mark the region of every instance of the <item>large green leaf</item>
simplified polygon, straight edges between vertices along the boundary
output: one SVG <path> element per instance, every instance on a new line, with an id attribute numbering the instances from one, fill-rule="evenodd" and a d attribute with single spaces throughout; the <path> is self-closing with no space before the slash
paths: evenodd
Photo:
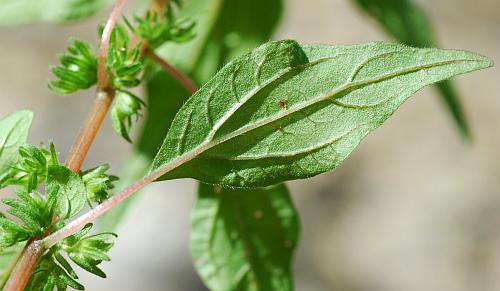
<path id="1" fill-rule="evenodd" d="M 161 179 L 189 177 L 209 183 L 229 185 L 238 187 L 265 186 L 287 180 L 310 177 L 334 168 L 342 162 L 368 133 L 382 124 L 406 99 L 424 86 L 444 80 L 456 75 L 492 66 L 491 60 L 477 54 L 457 50 L 417 49 L 395 44 L 380 43 L 346 46 L 311 45 L 301 46 L 294 41 L 285 40 L 266 44 L 227 65 L 210 81 L 189 99 L 178 113 L 153 164 L 152 171 L 167 173 Z"/>
<path id="2" fill-rule="evenodd" d="M 2 186 L 2 182 L 8 175 L 12 164 L 16 162 L 19 155 L 18 148 L 26 142 L 33 118 L 33 113 L 28 110 L 21 110 L 11 114 L 0 120 L 0 189 Z"/>
<path id="3" fill-rule="evenodd" d="M 57 215 L 61 218 L 64 219 L 72 217 L 78 213 L 84 206 L 87 198 L 87 191 L 85 185 L 80 176 L 63 166 L 49 166 L 47 177 L 46 193 L 51 197 L 55 197 L 55 207 Z"/>
<path id="4" fill-rule="evenodd" d="M 98 11 L 108 6 L 114 2 L 113 0 L 0 0 L 0 25 L 11 25 L 36 22 L 64 22 L 77 20 L 94 15 Z"/>
<path id="5" fill-rule="evenodd" d="M 298 240 L 299 224 L 297 214 L 286 188 L 283 184 L 266 188 L 243 190 L 231 190 L 205 184 L 201 184 L 197 201 L 192 212 L 191 247 L 197 270 L 207 286 L 212 290 L 292 290 L 293 282 L 291 274 L 291 262 L 294 250 Z"/>
<path id="6" fill-rule="evenodd" d="M 407 45 L 418 47 L 437 47 L 437 43 L 433 34 L 430 22 L 424 11 L 410 0 L 354 0 L 358 5 L 371 16 L 379 22 L 382 27 L 386 32 L 397 40 Z M 436 87 L 440 94 L 442 101 L 448 109 L 458 128 L 465 138 L 470 138 L 469 128 L 458 96 L 451 82 L 446 81 L 437 84 Z"/>

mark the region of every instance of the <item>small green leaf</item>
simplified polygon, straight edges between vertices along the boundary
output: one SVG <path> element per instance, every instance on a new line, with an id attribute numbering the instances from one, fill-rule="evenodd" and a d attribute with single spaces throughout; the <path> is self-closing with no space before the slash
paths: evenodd
<path id="1" fill-rule="evenodd" d="M 400 42 L 407 45 L 417 47 L 438 47 L 437 43 L 433 34 L 431 22 L 426 15 L 424 10 L 410 0 L 354 0 L 358 5 L 378 22 L 386 32 Z M 470 138 L 469 128 L 459 97 L 450 81 L 444 81 L 437 84 L 436 87 L 444 104 L 448 109 L 463 137 Z"/>
<path id="2" fill-rule="evenodd" d="M 225 66 L 218 74 L 187 101 L 177 114 L 164 142 L 153 163 L 152 171 L 166 172 L 162 179 L 189 177 L 208 183 L 240 187 L 265 186 L 288 180 L 310 177 L 336 168 L 354 149 L 367 134 L 381 125 L 408 98 L 424 86 L 444 80 L 457 75 L 492 66 L 492 61 L 478 54 L 455 50 L 419 49 L 396 44 L 378 43 L 348 46 L 309 45 L 301 46 L 293 41 L 285 40 L 266 44 Z"/>
<path id="3" fill-rule="evenodd" d="M 25 290 L 36 291 L 51 291 L 55 289 L 59 291 L 67 290 L 68 286 L 77 290 L 85 290 L 84 286 L 77 282 L 73 276 L 75 274 L 68 274 L 64 268 L 57 264 L 52 252 L 49 252 L 42 257 L 35 269 Z"/>
<path id="4" fill-rule="evenodd" d="M 105 273 L 97 266 L 104 261 L 111 261 L 107 253 L 115 243 L 108 241 L 112 238 L 118 237 L 117 235 L 109 232 L 92 235 L 86 235 L 92 227 L 92 224 L 88 224 L 79 232 L 66 238 L 57 245 L 57 248 L 64 250 L 72 261 L 87 271 L 103 278 L 106 277 Z"/>
<path id="5" fill-rule="evenodd" d="M 52 143 L 49 149 L 43 146 L 38 147 L 28 144 L 24 145 L 19 147 L 19 157 L 16 163 L 11 165 L 11 169 L 3 181 L 3 186 L 14 185 L 22 186 L 27 192 L 32 192 L 36 190 L 40 184 L 45 182 L 47 174 L 47 170 L 50 165 L 57 165 L 58 163 L 57 154 Z"/>
<path id="6" fill-rule="evenodd" d="M 115 2 L 111 0 L 24 0 L 0 0 L 0 25 L 13 25 L 25 23 L 42 22 L 65 22 L 79 20 L 93 15 L 97 12 Z"/>
<path id="7" fill-rule="evenodd" d="M 199 190 L 198 200 L 192 212 L 191 249 L 197 270 L 206 285 L 212 290 L 293 290 L 293 283 L 291 271 L 291 264 L 293 253 L 298 241 L 299 227 L 298 216 L 286 188 L 283 184 L 266 188 L 229 190 L 216 186 L 201 184 Z"/>
<path id="8" fill-rule="evenodd" d="M 0 253 L 3 253 L 4 250 L 16 244 L 29 238 L 31 234 L 29 230 L 24 227 L 20 226 L 14 222 L 10 220 L 5 217 L 0 212 Z"/>
<path id="9" fill-rule="evenodd" d="M 63 166 L 50 166 L 48 169 L 46 192 L 50 197 L 54 197 L 55 201 L 55 207 L 57 215 L 62 219 L 70 218 L 77 214 L 84 206 L 87 198 L 87 194 L 86 187 L 80 176 Z"/>
<path id="10" fill-rule="evenodd" d="M 2 188 L 4 180 L 8 177 L 12 166 L 17 160 L 19 156 L 18 150 L 20 146 L 26 143 L 28 134 L 33 118 L 33 112 L 26 110 L 21 110 L 16 112 L 15 112 L 0 120 L 0 188 Z"/>
<path id="11" fill-rule="evenodd" d="M 35 192 L 28 192 L 23 189 L 16 190 L 17 198 L 6 198 L 2 199 L 2 202 L 10 207 L 7 211 L 24 223 L 22 226 L 16 224 L 12 221 L 0 217 L 0 227 L 5 231 L 0 235 L 3 236 L 10 231 L 10 235 L 19 238 L 15 241 L 12 241 L 10 245 L 26 239 L 28 237 L 38 236 L 42 235 L 47 227 L 51 224 L 53 213 L 51 207 L 51 201 L 39 193 Z M 0 239 L 1 242 L 4 239 Z"/>

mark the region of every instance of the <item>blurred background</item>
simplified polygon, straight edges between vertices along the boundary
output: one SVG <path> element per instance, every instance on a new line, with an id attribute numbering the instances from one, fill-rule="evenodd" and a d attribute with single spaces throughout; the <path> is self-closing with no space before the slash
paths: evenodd
<path id="1" fill-rule="evenodd" d="M 379 129 L 369 136 L 338 169 L 311 179 L 288 183 L 301 216 L 302 236 L 295 262 L 296 290 L 391 291 L 500 290 L 500 72 L 494 68 L 455 78 L 455 83 L 460 93 L 472 129 L 473 143 L 463 143 L 434 90 L 425 89 L 412 98 Z M 104 280 L 83 273 L 82 281 L 89 290 L 205 290 L 194 269 L 189 252 L 189 215 L 195 196 L 195 182 L 190 179 L 157 183 L 147 188 L 118 230 L 120 236 L 111 252 L 112 262 L 102 265 L 109 278 Z M 93 100 L 94 92 L 89 91 L 62 99 L 49 92 L 46 81 L 50 78 L 49 66 L 57 63 L 57 54 L 65 49 L 68 37 L 73 36 L 97 43 L 96 24 L 105 18 L 105 12 L 87 21 L 69 25 L 54 25 L 42 24 L 0 28 L 0 117 L 22 108 L 30 108 L 36 115 L 30 138 L 30 143 L 53 140 L 64 157 Z M 350 44 L 388 39 L 375 23 L 348 0 L 286 0 L 283 18 L 275 38 L 292 38 L 304 43 Z M 432 22 L 442 48 L 457 48 L 483 53 L 500 65 L 500 0 L 419 0 Z M 114 133 L 108 120 L 101 131 L 86 163 L 88 168 L 107 160 L 116 174 L 132 148 Z"/>

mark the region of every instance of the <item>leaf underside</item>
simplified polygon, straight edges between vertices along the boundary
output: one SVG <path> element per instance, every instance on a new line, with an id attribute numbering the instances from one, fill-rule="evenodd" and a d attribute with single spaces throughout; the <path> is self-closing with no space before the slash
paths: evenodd
<path id="1" fill-rule="evenodd" d="M 212 290 L 293 290 L 293 282 L 291 274 L 291 261 L 298 238 L 299 226 L 297 214 L 286 188 L 283 184 L 266 188 L 244 190 L 244 189 L 231 190 L 204 184 L 200 184 L 198 199 L 192 212 L 191 249 L 197 270 L 207 286 Z"/>
<path id="2" fill-rule="evenodd" d="M 187 101 L 177 114 L 162 146 L 153 163 L 152 170 L 167 173 L 160 179 L 169 179 L 191 177 L 207 183 L 243 187 L 267 186 L 287 180 L 310 177 L 335 168 L 345 159 L 368 133 L 379 126 L 410 96 L 427 85 L 441 81 L 457 75 L 491 66 L 490 60 L 478 54 L 455 50 L 419 49 L 396 44 L 384 43 L 345 46 L 307 45 L 301 46 L 291 39 L 266 44 L 230 63 Z"/>

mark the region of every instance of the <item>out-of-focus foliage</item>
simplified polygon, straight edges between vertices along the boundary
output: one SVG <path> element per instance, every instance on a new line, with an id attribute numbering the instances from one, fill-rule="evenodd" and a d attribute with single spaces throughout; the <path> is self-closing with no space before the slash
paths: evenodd
<path id="1" fill-rule="evenodd" d="M 109 6 L 115 1 L 112 0 L 0 0 L 0 25 L 12 25 L 37 22 L 54 22 L 58 23 L 63 22 L 79 20 L 93 15 L 100 10 Z"/>

